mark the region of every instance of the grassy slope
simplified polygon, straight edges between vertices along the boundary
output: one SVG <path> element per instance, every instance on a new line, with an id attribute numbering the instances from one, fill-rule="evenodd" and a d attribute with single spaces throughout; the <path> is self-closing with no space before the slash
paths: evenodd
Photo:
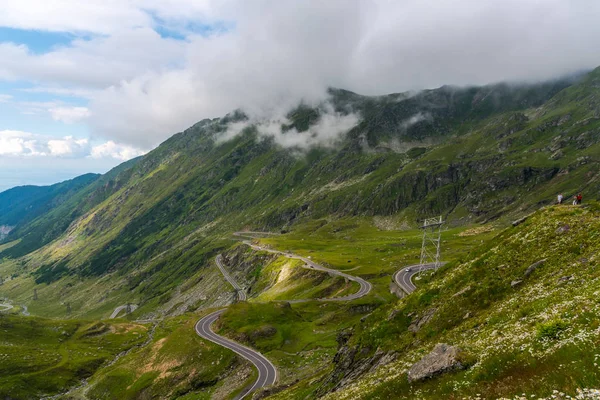
<path id="1" fill-rule="evenodd" d="M 549 396 L 554 389 L 573 394 L 581 387 L 597 387 L 600 381 L 600 372 L 596 365 L 600 342 L 598 338 L 599 316 L 598 247 L 600 235 L 600 209 L 596 205 L 586 208 L 568 206 L 548 208 L 537 213 L 517 228 L 508 228 L 463 263 L 452 263 L 431 278 L 420 282 L 418 291 L 406 298 L 376 310 L 361 324 L 357 325 L 349 343 L 371 352 L 375 349 L 397 352 L 398 359 L 329 397 L 338 399 L 375 398 L 457 398 L 481 396 L 485 398 L 508 397 L 521 393 Z M 424 383 L 408 384 L 405 370 L 439 342 L 454 344 L 466 350 L 477 362 L 470 369 Z M 433 318 L 415 334 L 408 331 L 408 325 L 427 310 L 435 310 Z M 542 259 L 547 260 L 528 277 L 523 275 L 528 266 Z M 297 391 L 284 392 L 283 396 L 301 398 L 302 386 Z M 510 282 L 523 279 L 521 284 L 513 288 Z"/>
<path id="2" fill-rule="evenodd" d="M 200 316 L 188 314 L 183 316 L 166 319 L 158 324 L 152 342 L 144 348 L 133 351 L 113 365 L 98 372 L 91 380 L 86 392 L 87 399 L 116 399 L 157 398 L 179 398 L 210 399 L 211 395 L 224 396 L 234 395 L 256 376 L 246 362 L 238 360 L 234 354 L 209 342 L 205 342 L 196 335 L 193 327 Z"/>
<path id="3" fill-rule="evenodd" d="M 103 363 L 112 359 L 119 353 L 143 342 L 147 333 L 147 327 L 137 324 L 118 322 L 109 324 L 81 321 L 55 321 L 36 318 L 27 318 L 10 315 L 0 315 L 0 329 L 1 333 L 0 348 L 0 397 L 18 399 L 35 398 L 63 391 L 70 386 L 77 384 L 83 379 L 92 375 Z"/>
<path id="4" fill-rule="evenodd" d="M 352 306 L 329 303 L 312 302 L 295 304 L 281 303 L 239 303 L 230 307 L 219 321 L 217 332 L 259 350 L 273 362 L 278 369 L 278 385 L 296 384 L 299 380 L 319 377 L 331 370 L 331 363 L 335 355 L 337 346 L 336 337 L 339 331 L 356 323 L 364 315 L 363 311 Z"/>
<path id="5" fill-rule="evenodd" d="M 388 222 L 379 218 L 353 218 L 341 220 L 319 220 L 300 226 L 290 234 L 261 239 L 261 243 L 267 244 L 279 249 L 285 249 L 304 256 L 309 256 L 324 265 L 362 277 L 374 285 L 373 292 L 369 297 L 380 302 L 393 300 L 394 296 L 389 292 L 390 276 L 402 266 L 418 263 L 423 232 L 415 229 L 407 230 L 392 230 Z M 455 260 L 467 255 L 475 246 L 492 237 L 495 228 L 490 224 L 485 227 L 476 238 L 467 231 L 468 228 L 464 226 L 443 230 L 442 237 L 443 245 L 441 250 L 444 260 Z"/>

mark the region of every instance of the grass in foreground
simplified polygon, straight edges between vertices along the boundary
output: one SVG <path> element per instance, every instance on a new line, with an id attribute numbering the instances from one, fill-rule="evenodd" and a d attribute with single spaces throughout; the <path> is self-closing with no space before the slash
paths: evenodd
<path id="1" fill-rule="evenodd" d="M 195 333 L 194 326 L 201 316 L 193 314 L 187 314 L 163 320 L 156 328 L 152 342 L 147 346 L 133 351 L 112 365 L 99 371 L 90 382 L 86 397 L 92 399 L 182 398 L 191 399 L 230 398 L 255 379 L 255 372 L 248 363 L 240 359 L 232 352 L 202 339 Z"/>
<path id="2" fill-rule="evenodd" d="M 83 379 L 90 377 L 102 364 L 114 358 L 117 354 L 143 342 L 147 334 L 147 327 L 140 324 L 91 322 L 70 320 L 60 321 L 0 314 L 0 397 L 16 399 L 35 398 L 57 393 L 77 384 Z"/>

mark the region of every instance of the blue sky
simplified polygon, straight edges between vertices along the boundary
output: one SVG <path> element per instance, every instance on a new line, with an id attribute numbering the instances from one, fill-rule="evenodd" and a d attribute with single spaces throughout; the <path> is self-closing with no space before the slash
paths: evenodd
<path id="1" fill-rule="evenodd" d="M 182 119 L 171 101 L 158 104 L 154 99 L 144 99 L 150 91 L 159 96 L 172 85 L 190 93 L 186 82 L 181 82 L 186 54 L 193 38 L 197 40 L 225 34 L 234 29 L 234 24 L 213 15 L 207 1 L 176 0 L 171 2 L 126 0 L 122 1 L 103 0 L 46 2 L 42 0 L 5 0 L 0 18 L 0 191 L 20 184 L 49 184 L 89 172 L 104 172 L 122 162 L 151 150 L 171 135 L 201 119 L 202 115 L 193 104 L 187 108 Z M 169 74 L 175 76 L 173 81 L 158 85 L 154 82 Z"/>
<path id="2" fill-rule="evenodd" d="M 31 52 L 38 53 L 43 53 L 48 51 L 57 46 L 67 46 L 75 37 L 74 35 L 68 32 L 52 32 L 37 30 L 32 30 L 18 29 L 7 27 L 0 27 L 0 42 L 11 42 L 26 45 Z"/>
<path id="3" fill-rule="evenodd" d="M 505 81 L 537 81 L 600 65 L 600 2 L 593 0 L 486 0 L 432 0 L 391 2 L 387 0 L 286 0 L 168 0 L 2 0 L 0 19 L 0 191 L 18 184 L 48 184 L 89 172 L 103 172 L 128 159 L 146 153 L 172 135 L 205 118 L 216 118 L 241 107 L 254 121 L 279 120 L 300 101 L 317 104 L 325 99 L 327 86 L 341 87 L 365 94 L 380 94 L 437 87 L 445 84 L 466 85 Z"/>

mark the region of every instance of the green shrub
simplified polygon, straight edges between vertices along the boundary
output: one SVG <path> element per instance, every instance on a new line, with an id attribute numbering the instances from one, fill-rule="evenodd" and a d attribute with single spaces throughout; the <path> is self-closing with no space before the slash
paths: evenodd
<path id="1" fill-rule="evenodd" d="M 548 321 L 550 322 L 542 323 L 537 325 L 537 336 L 538 340 L 551 339 L 551 340 L 558 339 L 562 331 L 568 328 L 567 322 L 560 320 Z"/>

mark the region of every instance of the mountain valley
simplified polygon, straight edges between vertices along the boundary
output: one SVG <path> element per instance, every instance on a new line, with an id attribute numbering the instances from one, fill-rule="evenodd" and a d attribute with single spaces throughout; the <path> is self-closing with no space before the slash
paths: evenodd
<path id="1" fill-rule="evenodd" d="M 596 70 L 548 82 L 440 88 L 414 93 L 365 96 L 341 89 L 329 89 L 327 98 L 318 104 L 300 104 L 278 120 L 264 120 L 238 109 L 221 118 L 205 119 L 175 135 L 145 155 L 126 162 L 103 175 L 88 174 L 50 187 L 17 187 L 0 193 L 0 303 L 13 307 L 0 311 L 1 398 L 47 398 L 88 399 L 238 399 L 252 387 L 246 398 L 293 399 L 458 398 L 594 398 L 600 385 L 600 314 L 598 299 L 600 258 L 600 67 Z M 392 280 L 397 271 L 420 263 L 423 219 L 443 215 L 441 250 L 443 266 L 413 275 L 416 291 L 409 293 Z M 260 353 L 276 367 L 276 384 L 253 388 L 261 373 L 247 359 L 196 334 L 196 323 L 221 308 L 227 308 L 212 326 L 214 333 Z M 447 366 L 413 379 L 419 360 L 436 359 L 437 350 L 448 351 Z M 22 338 L 43 339 L 38 349 L 27 348 Z M 583 205 L 570 205 L 576 193 L 583 193 Z M 565 204 L 555 204 L 558 193 L 565 194 Z M 124 311 L 108 319 L 118 306 Z"/>

